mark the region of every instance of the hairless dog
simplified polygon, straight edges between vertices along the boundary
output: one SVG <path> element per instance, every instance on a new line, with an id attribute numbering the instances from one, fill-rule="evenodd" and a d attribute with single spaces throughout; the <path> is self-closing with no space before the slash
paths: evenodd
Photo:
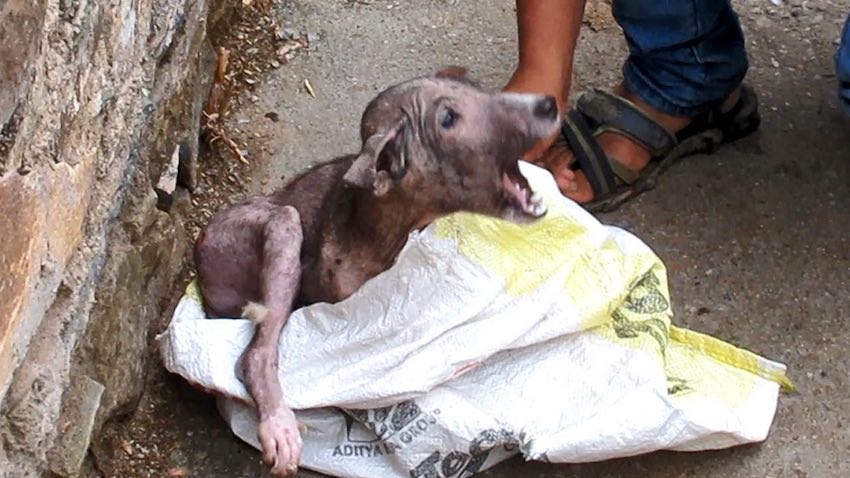
<path id="1" fill-rule="evenodd" d="M 411 232 L 444 215 L 459 211 L 469 211 L 522 223 L 544 216 L 546 209 L 519 171 L 518 159 L 539 141 L 555 133 L 560 124 L 555 99 L 545 96 L 486 92 L 466 77 L 463 69 L 452 66 L 437 73 L 403 82 L 382 92 L 368 104 L 361 121 L 362 148 L 358 154 L 341 157 L 315 167 L 271 195 L 252 197 L 217 214 L 200 234 L 195 245 L 195 260 L 207 314 L 219 317 L 245 317 L 257 324 L 254 335 L 240 362 L 241 372 L 259 415 L 258 437 L 264 459 L 277 477 L 295 474 L 303 445 L 294 413 L 285 403 L 277 373 L 279 335 L 294 306 L 320 302 L 336 302 L 347 298 L 369 279 L 391 267 Z"/>

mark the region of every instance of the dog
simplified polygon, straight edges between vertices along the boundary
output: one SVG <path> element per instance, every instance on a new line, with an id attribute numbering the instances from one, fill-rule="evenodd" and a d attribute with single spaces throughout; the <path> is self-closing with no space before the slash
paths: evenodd
<path id="1" fill-rule="evenodd" d="M 259 415 L 258 437 L 264 461 L 276 476 L 289 476 L 297 471 L 302 444 L 296 416 L 284 402 L 277 372 L 279 335 L 294 307 L 319 302 L 338 302 L 348 297 L 371 278 L 391 267 L 412 231 L 421 229 L 437 218 L 461 210 L 523 223 L 534 221 L 546 214 L 546 208 L 519 171 L 518 160 L 541 140 L 555 134 L 561 124 L 555 99 L 549 96 L 486 91 L 467 77 L 463 68 L 451 67 L 388 87 L 368 104 L 361 118 L 361 148 L 358 154 L 340 157 L 309 170 L 272 194 L 254 197 L 217 213 L 199 235 L 194 250 L 195 264 L 207 314 L 216 317 L 244 317 L 256 323 L 254 336 L 240 360 L 240 371 Z"/>

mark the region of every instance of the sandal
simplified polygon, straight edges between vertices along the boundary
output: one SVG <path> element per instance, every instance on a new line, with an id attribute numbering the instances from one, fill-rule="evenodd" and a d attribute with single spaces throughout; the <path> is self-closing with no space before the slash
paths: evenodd
<path id="1" fill-rule="evenodd" d="M 699 153 L 710 153 L 722 144 L 734 141 L 750 134 L 759 127 L 760 121 L 757 98 L 752 88 L 743 84 L 738 102 L 730 109 L 723 111 L 720 105 L 696 117 L 676 135 L 672 134 L 642 111 L 633 103 L 616 95 L 598 90 L 582 95 L 577 102 L 576 108 L 565 116 L 562 133 L 576 159 L 574 167 L 584 173 L 594 193 L 594 200 L 583 205 L 589 212 L 609 212 L 641 193 L 653 189 L 656 185 L 658 176 L 679 159 Z M 652 159 L 641 171 L 630 170 L 614 158 L 608 157 L 597 142 L 595 137 L 608 131 L 623 135 L 650 151 Z"/>

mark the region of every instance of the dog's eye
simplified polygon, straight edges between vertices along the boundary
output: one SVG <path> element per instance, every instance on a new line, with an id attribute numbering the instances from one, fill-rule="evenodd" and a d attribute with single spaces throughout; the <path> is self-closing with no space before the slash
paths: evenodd
<path id="1" fill-rule="evenodd" d="M 441 120 L 441 124 L 442 128 L 446 129 L 450 129 L 455 125 L 458 118 L 457 114 L 451 109 L 446 109 L 443 113 Z"/>

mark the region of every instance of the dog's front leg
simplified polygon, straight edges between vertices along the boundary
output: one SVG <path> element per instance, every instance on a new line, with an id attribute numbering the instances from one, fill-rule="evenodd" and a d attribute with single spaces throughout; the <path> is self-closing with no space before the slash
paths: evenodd
<path id="1" fill-rule="evenodd" d="M 272 473 L 277 476 L 289 476 L 296 472 L 300 457 L 302 442 L 294 413 L 284 402 L 278 374 L 278 352 L 280 334 L 291 312 L 293 302 L 297 297 L 301 274 L 300 255 L 302 240 L 302 231 L 298 211 L 291 207 L 284 207 L 270 218 L 266 226 L 262 246 L 260 278 L 260 294 L 264 304 L 252 304 L 247 307 L 244 316 L 254 319 L 257 324 L 254 336 L 242 358 L 242 366 L 247 387 L 256 404 L 259 415 L 258 439 L 261 445 L 264 462 L 272 468 Z"/>

